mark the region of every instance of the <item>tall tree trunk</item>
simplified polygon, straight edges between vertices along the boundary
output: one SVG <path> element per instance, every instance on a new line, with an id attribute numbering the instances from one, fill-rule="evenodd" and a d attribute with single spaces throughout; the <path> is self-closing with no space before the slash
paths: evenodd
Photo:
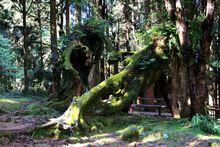
<path id="1" fill-rule="evenodd" d="M 103 81 L 105 80 L 105 67 L 104 63 L 105 65 L 104 57 L 101 57 L 100 62 L 100 80 Z"/>
<path id="2" fill-rule="evenodd" d="M 191 114 L 193 113 L 194 109 L 195 94 L 194 93 L 194 83 L 193 79 L 189 79 L 194 76 L 192 74 L 191 76 L 192 71 L 190 67 L 190 62 L 192 55 L 191 44 L 188 32 L 187 26 L 185 22 L 184 13 L 184 9 L 183 11 L 181 0 L 176 0 L 175 7 L 176 5 L 176 14 L 177 18 L 176 23 L 177 32 L 179 37 L 180 45 L 182 50 L 183 56 L 183 64 L 180 72 L 182 73 L 181 78 L 181 90 L 183 91 L 182 96 L 183 105 L 182 108 L 183 109 L 185 110 L 183 114 L 180 114 L 184 116 L 184 117 L 189 116 L 188 112 L 190 111 L 185 109 L 189 108 L 188 107 L 187 101 L 189 96 L 191 103 Z"/>
<path id="3" fill-rule="evenodd" d="M 99 48 L 100 52 L 99 50 L 99 53 L 96 54 L 96 58 L 95 56 L 94 62 L 91 69 L 90 68 L 90 72 L 88 78 L 89 87 L 90 89 L 100 83 L 101 79 L 100 70 L 100 58 L 101 58 L 104 47 L 104 43 L 102 44 L 101 44 L 95 48 Z"/>
<path id="4" fill-rule="evenodd" d="M 175 1 L 173 0 L 164 0 L 165 4 L 165 7 L 168 13 L 168 15 L 173 22 L 175 22 L 176 17 L 175 14 L 176 9 L 175 6 Z"/>
<path id="5" fill-rule="evenodd" d="M 75 17 L 74 15 L 75 19 L 74 18 L 76 26 L 77 24 L 81 24 L 81 18 L 82 20 L 81 15 L 81 8 L 80 3 L 79 5 L 76 1 L 75 4 Z"/>
<path id="6" fill-rule="evenodd" d="M 59 24 L 58 22 L 59 30 L 59 36 L 63 36 L 64 34 L 64 19 L 63 15 L 65 10 L 64 5 L 64 0 L 60 0 L 59 3 L 60 1 L 60 9 L 59 7 L 60 10 L 58 18 L 59 16 Z"/>
<path id="7" fill-rule="evenodd" d="M 101 62 L 105 62 L 103 61 L 100 62 L 100 60 L 104 60 L 104 58 L 97 58 L 97 60 L 93 66 L 92 67 L 90 71 L 89 78 L 89 88 L 91 88 L 95 86 L 102 81 L 103 77 L 104 76 L 100 74 L 104 74 L 104 67 L 102 63 L 101 65 Z M 99 0 L 94 3 L 97 5 L 98 9 L 98 13 L 101 18 L 104 19 L 106 18 L 106 7 L 105 0 Z M 104 43 L 103 46 L 104 48 Z M 103 69 L 100 69 L 101 68 Z"/>
<path id="8" fill-rule="evenodd" d="M 27 16 L 26 4 L 26 0 L 24 0 L 22 1 L 23 11 L 22 9 L 23 17 L 23 52 L 24 60 L 23 58 L 24 62 L 23 60 L 24 64 L 24 92 L 27 93 L 29 88 L 29 84 L 28 71 L 28 51 L 27 36 L 27 24 L 26 20 Z"/>
<path id="9" fill-rule="evenodd" d="M 119 22 L 116 23 L 117 27 L 115 34 L 115 50 L 118 52 L 120 49 L 120 38 L 119 34 L 120 34 L 119 26 Z M 118 61 L 115 61 L 114 66 L 114 74 L 117 74 L 118 72 Z"/>
<path id="10" fill-rule="evenodd" d="M 215 1 L 216 0 L 207 0 L 206 11 L 206 17 L 202 24 L 202 28 L 203 34 L 201 40 L 200 47 L 201 45 L 201 54 L 200 65 L 199 70 L 196 75 L 196 87 L 195 106 L 195 113 L 205 114 L 205 103 L 208 98 L 207 86 L 206 81 L 206 76 L 207 66 L 208 60 L 210 56 L 210 48 L 212 40 L 212 32 L 214 19 Z"/>
<path id="11" fill-rule="evenodd" d="M 51 59 L 52 65 L 52 97 L 54 98 L 58 98 L 59 85 L 60 75 L 59 76 L 58 62 L 59 56 L 57 46 L 57 29 L 56 12 L 56 0 L 51 0 L 50 3 L 50 27 L 51 41 L 51 45 L 52 61 Z"/>
<path id="12" fill-rule="evenodd" d="M 185 23 L 184 13 L 181 2 L 180 0 L 174 0 L 176 1 L 168 0 L 164 0 L 165 4 L 165 8 L 167 9 L 168 14 L 173 22 L 176 20 L 176 27 L 179 38 L 181 48 L 183 56 L 183 58 L 179 58 L 176 54 L 176 52 L 174 48 L 172 55 L 173 54 L 171 58 L 172 64 L 171 72 L 172 80 L 171 82 L 172 88 L 171 87 L 172 103 L 173 115 L 178 118 L 181 117 L 188 117 L 190 114 L 190 104 L 188 104 L 188 98 L 190 98 L 192 105 L 194 102 L 194 91 L 193 86 L 194 82 L 190 80 L 191 73 L 190 75 L 191 68 L 190 70 L 190 65 L 189 63 L 192 56 L 191 53 L 191 44 L 187 28 L 187 26 Z M 195 109 L 191 106 L 191 110 Z"/>
<path id="13" fill-rule="evenodd" d="M 125 18 L 125 22 L 126 20 L 125 25 L 125 29 L 124 27 L 125 35 L 125 46 L 127 50 L 127 51 L 131 51 L 130 43 L 130 39 L 129 35 L 130 37 L 131 25 L 131 14 L 130 10 L 131 11 L 129 7 L 130 1 L 131 0 L 125 0 L 124 9 L 123 7 L 123 11 Z"/>
<path id="14" fill-rule="evenodd" d="M 69 18 L 70 20 L 70 0 L 66 0 L 66 34 L 69 35 L 70 33 Z"/>
<path id="15" fill-rule="evenodd" d="M 64 21 L 63 16 L 66 9 L 65 10 L 64 4 L 64 0 L 59 0 L 59 8 L 60 10 L 58 18 L 59 18 L 59 22 L 57 24 L 59 27 L 59 36 L 63 36 L 64 34 L 64 27 L 63 29 L 64 25 Z"/>
<path id="16" fill-rule="evenodd" d="M 38 8 L 37 14 L 38 20 L 39 30 L 40 44 L 40 50 L 39 48 L 40 52 L 40 65 L 43 71 L 44 69 L 43 54 L 43 42 L 42 33 L 42 29 L 41 14 L 41 5 L 40 7 L 41 3 L 41 0 L 37 0 L 37 10 Z M 43 75 L 42 76 L 43 78 Z"/>

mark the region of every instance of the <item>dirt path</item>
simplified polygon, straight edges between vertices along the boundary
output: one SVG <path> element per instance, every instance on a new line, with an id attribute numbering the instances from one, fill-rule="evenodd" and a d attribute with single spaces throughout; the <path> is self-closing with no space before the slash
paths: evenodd
<path id="1" fill-rule="evenodd" d="M 28 113 L 27 106 L 34 103 L 36 103 L 39 101 L 33 100 L 26 102 L 21 102 L 21 104 L 20 108 L 14 111 L 9 111 L 0 113 L 0 146 L 11 146 L 15 147 L 26 146 L 31 146 L 35 144 L 41 144 L 40 146 L 42 145 L 42 141 L 45 145 L 48 141 L 48 144 L 53 144 L 49 142 L 51 141 L 49 140 L 45 141 L 43 140 L 37 141 L 32 138 L 28 135 L 26 134 L 31 130 L 44 123 L 49 119 L 44 116 L 38 116 L 28 115 Z"/>
<path id="2" fill-rule="evenodd" d="M 11 134 L 18 133 L 25 133 L 29 130 L 45 122 L 46 122 L 45 118 L 41 117 L 36 117 L 29 115 L 29 116 L 24 114 L 28 113 L 27 112 L 27 106 L 30 104 L 35 102 L 36 101 L 32 101 L 28 102 L 25 102 L 21 103 L 21 107 L 17 110 L 10 112 L 0 114 L 0 132 L 3 133 L 7 133 Z"/>

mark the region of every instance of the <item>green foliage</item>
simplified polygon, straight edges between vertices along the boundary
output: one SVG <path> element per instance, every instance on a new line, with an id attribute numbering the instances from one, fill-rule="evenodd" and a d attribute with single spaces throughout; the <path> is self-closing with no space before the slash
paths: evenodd
<path id="1" fill-rule="evenodd" d="M 156 24 L 149 29 L 147 29 L 144 27 L 141 28 L 136 35 L 138 39 L 138 42 L 141 44 L 142 48 L 146 48 L 147 46 L 152 40 L 151 38 L 157 37 L 160 36 L 170 37 L 168 44 L 171 49 L 174 46 L 178 46 L 177 36 L 176 31 L 175 24 L 171 23 L 173 22 L 167 21 L 169 22 Z"/>
<path id="2" fill-rule="evenodd" d="M 61 42 L 62 42 L 64 46 L 71 46 L 72 40 L 77 40 L 81 42 L 81 44 L 82 48 L 80 46 L 80 49 L 84 48 L 84 49 L 88 49 L 92 51 L 96 51 L 100 48 L 98 48 L 98 44 L 101 45 L 105 44 L 107 50 L 112 48 L 111 42 L 107 36 L 105 32 L 109 25 L 107 21 L 93 17 L 87 20 L 81 25 L 77 25 L 77 26 L 73 28 L 71 38 L 70 36 L 66 36 L 62 37 Z M 73 48 L 76 49 L 78 48 Z"/>
<path id="3" fill-rule="evenodd" d="M 210 62 L 212 63 L 211 64 L 213 67 L 220 68 L 220 61 L 218 60 L 214 60 Z"/>
<path id="4" fill-rule="evenodd" d="M 178 51 L 177 55 L 180 56 L 181 56 L 179 42 L 177 34 L 172 34 L 171 33 L 170 38 L 168 41 L 168 46 L 170 50 L 173 49 L 175 49 L 175 47 Z"/>
<path id="5" fill-rule="evenodd" d="M 90 18 L 89 20 L 85 21 L 85 25 L 91 28 L 93 32 L 95 32 L 101 35 L 102 35 L 106 34 L 104 33 L 105 31 L 109 26 L 108 22 L 106 20 L 95 18 Z"/>
<path id="6" fill-rule="evenodd" d="M 214 119 L 213 121 L 210 117 L 197 114 L 194 116 L 193 116 L 192 120 L 192 124 L 194 128 L 197 128 L 207 133 L 216 134 L 217 132 L 216 127 L 215 129 L 215 124 Z"/>
<path id="7" fill-rule="evenodd" d="M 148 66 L 156 62 L 156 60 L 157 59 L 153 58 L 150 59 L 145 56 L 144 59 L 143 57 L 139 64 L 141 67 L 141 69 L 146 69 L 148 67 L 150 67 Z"/>
<path id="8" fill-rule="evenodd" d="M 43 104 L 43 105 L 40 103 L 33 103 L 27 106 L 27 108 L 28 111 L 27 112 L 28 115 L 33 115 L 37 116 L 42 115 L 52 115 L 56 116 L 57 114 L 57 112 L 52 109 L 48 107 L 47 108 L 47 104 Z"/>
<path id="9" fill-rule="evenodd" d="M 73 30 L 73 34 L 74 34 L 76 38 L 81 38 L 86 36 L 87 34 L 88 36 L 87 31 L 88 31 L 98 35 L 104 37 L 103 39 L 107 38 L 106 37 L 104 31 L 105 33 L 105 31 L 109 26 L 108 22 L 104 20 L 96 18 L 92 17 L 94 18 L 91 18 L 85 21 L 83 25 L 79 25 L 74 28 Z"/>
<path id="10" fill-rule="evenodd" d="M 114 61 L 112 62 L 117 61 L 121 58 L 119 57 L 121 57 L 119 52 L 118 52 L 114 50 L 107 52 L 107 61 Z"/>
<path id="11" fill-rule="evenodd" d="M 82 7 L 86 5 L 87 3 L 88 5 L 89 0 L 71 0 L 74 4 L 80 6 L 78 7 Z"/>
<path id="12" fill-rule="evenodd" d="M 7 30 L 10 29 L 11 26 L 13 22 L 12 23 L 13 19 L 13 12 L 10 12 L 12 11 L 4 7 L 4 5 L 2 5 L 2 0 L 0 0 L 0 10 L 1 8 L 0 15 L 0 33 L 5 34 L 7 34 Z"/>
<path id="13" fill-rule="evenodd" d="M 15 66 L 13 66 L 13 62 L 15 58 L 15 55 L 12 50 L 11 43 L 7 38 L 4 38 L 1 34 L 0 37 L 0 67 L 1 71 L 0 71 L 1 76 L 11 76 L 13 75 L 12 72 L 9 72 L 15 68 Z"/>
<path id="14" fill-rule="evenodd" d="M 11 80 L 18 76 L 19 75 L 18 72 L 17 72 L 19 68 L 14 65 L 15 59 L 16 59 L 16 55 L 14 51 L 12 49 L 11 43 L 9 39 L 5 38 L 0 34 L 0 90 L 10 89 L 10 84 Z"/>
<path id="15" fill-rule="evenodd" d="M 40 128 L 38 129 L 37 129 L 33 132 L 31 134 L 32 137 L 36 139 L 41 139 L 45 137 L 51 137 L 55 134 L 53 133 L 57 130 L 54 128 L 42 128 L 44 129 Z"/>
<path id="16" fill-rule="evenodd" d="M 120 136 L 122 140 L 129 141 L 134 141 L 139 139 L 140 134 L 139 130 L 141 129 L 137 126 L 135 125 L 131 125 L 129 126 L 123 130 L 122 129 L 121 135 L 122 136 Z"/>
<path id="17" fill-rule="evenodd" d="M 200 41 L 202 36 L 202 32 L 203 32 L 201 28 L 201 25 L 205 18 L 205 15 L 202 13 L 200 14 L 192 20 L 190 20 L 189 27 L 189 35 L 191 39 L 192 43 L 192 48 L 195 50 L 199 50 L 200 48 Z"/>

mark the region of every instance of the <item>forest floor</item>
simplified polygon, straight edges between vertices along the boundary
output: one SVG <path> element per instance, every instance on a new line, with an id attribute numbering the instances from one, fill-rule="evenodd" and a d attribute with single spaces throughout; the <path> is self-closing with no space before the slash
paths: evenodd
<path id="1" fill-rule="evenodd" d="M 58 112 L 47 107 L 48 103 L 45 98 L 34 97 L 6 96 L 0 96 L 0 146 L 11 147 L 31 147 L 70 146 L 74 146 L 78 147 L 83 146 L 156 146 L 220 146 L 220 135 L 215 135 L 207 134 L 197 129 L 193 128 L 190 121 L 183 119 L 176 120 L 176 119 L 146 116 L 123 114 L 119 114 L 111 116 L 105 116 L 94 117 L 91 121 L 91 130 L 83 133 L 75 132 L 63 135 L 58 139 L 55 134 L 60 132 L 56 130 L 45 130 L 31 131 L 35 127 L 45 123 L 50 118 L 61 115 Z"/>

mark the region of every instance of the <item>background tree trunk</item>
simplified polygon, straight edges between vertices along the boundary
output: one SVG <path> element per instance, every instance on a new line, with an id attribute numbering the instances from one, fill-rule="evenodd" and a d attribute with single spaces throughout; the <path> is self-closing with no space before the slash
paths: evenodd
<path id="1" fill-rule="evenodd" d="M 180 0 L 174 0 L 176 1 L 168 0 L 164 0 L 166 9 L 170 18 L 173 22 L 176 20 L 176 25 L 177 33 L 178 35 L 183 56 L 183 58 L 179 58 L 176 54 L 176 49 L 174 48 L 172 52 L 171 59 L 171 86 L 172 106 L 173 116 L 177 118 L 184 117 L 188 117 L 190 114 L 190 106 L 187 101 L 188 101 L 188 98 L 192 98 L 193 96 L 193 92 L 195 91 L 191 91 L 191 87 L 190 78 L 190 69 L 189 65 L 191 46 L 190 38 L 189 37 L 187 27 L 185 23 L 184 13 L 183 10 L 182 5 Z"/>
<path id="2" fill-rule="evenodd" d="M 38 17 L 37 21 L 38 19 L 39 31 L 40 45 L 40 50 L 39 48 L 40 52 L 40 65 L 42 69 L 43 72 L 44 68 L 43 55 L 44 54 L 43 51 L 43 43 L 42 32 L 42 28 L 41 13 L 41 0 L 37 0 L 37 10 L 38 8 L 37 13 L 37 19 Z M 42 76 L 43 78 L 43 75 Z"/>
<path id="3" fill-rule="evenodd" d="M 27 16 L 26 0 L 23 0 L 22 3 L 23 10 L 22 11 L 23 17 L 22 15 L 23 21 L 23 54 L 24 58 L 23 56 L 24 72 L 24 90 L 25 94 L 27 93 L 29 89 L 29 85 L 28 70 L 29 69 L 28 66 L 28 51 L 27 36 L 27 24 L 26 20 Z"/>
<path id="4" fill-rule="evenodd" d="M 59 89 L 59 85 L 60 77 L 58 66 L 58 61 L 59 57 L 57 45 L 57 30 L 56 13 L 56 0 L 51 0 L 50 3 L 50 26 L 51 42 L 51 48 L 52 60 L 51 58 L 52 66 L 52 82 L 53 80 L 52 87 L 52 97 L 54 98 L 58 98 Z"/>
<path id="5" fill-rule="evenodd" d="M 200 43 L 201 49 L 201 59 L 199 59 L 200 63 L 199 71 L 196 74 L 195 80 L 196 82 L 196 86 L 195 105 L 195 113 L 205 114 L 206 113 L 205 110 L 206 105 L 205 105 L 208 99 L 208 94 L 206 81 L 206 77 L 207 65 L 210 55 L 210 48 L 212 41 L 212 32 L 214 19 L 215 1 L 216 0 L 207 0 L 206 11 L 206 17 L 202 24 L 202 28 L 203 34 L 201 40 L 201 45 Z"/>
<path id="6" fill-rule="evenodd" d="M 69 35 L 70 33 L 69 21 L 70 17 L 70 12 L 69 14 L 70 10 L 70 0 L 66 0 L 66 34 Z"/>

